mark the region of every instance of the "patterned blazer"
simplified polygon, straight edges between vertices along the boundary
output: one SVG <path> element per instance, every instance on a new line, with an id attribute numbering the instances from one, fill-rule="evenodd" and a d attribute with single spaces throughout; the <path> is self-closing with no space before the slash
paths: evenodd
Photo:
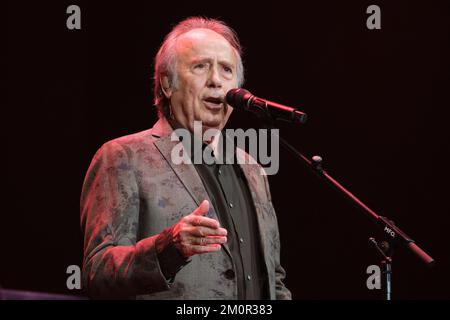
<path id="1" fill-rule="evenodd" d="M 89 296 L 96 298 L 173 299 L 237 299 L 237 287 L 234 269 L 233 261 L 227 244 L 222 245 L 222 251 L 193 255 L 190 262 L 178 271 L 173 281 L 167 281 L 161 271 L 155 245 L 158 234 L 192 212 L 205 199 L 210 200 L 199 175 L 192 164 L 174 164 L 171 160 L 171 150 L 179 141 L 171 141 L 172 128 L 165 119 L 160 119 L 151 129 L 109 141 L 98 150 L 91 163 L 84 181 L 81 197 L 81 225 L 84 236 L 83 285 Z M 280 263 L 280 242 L 276 215 L 272 204 L 267 177 L 260 174 L 261 167 L 257 164 L 242 164 L 241 167 L 247 180 L 256 211 L 263 256 L 268 277 L 270 299 L 291 299 L 291 293 L 283 283 L 285 272 Z M 211 204 L 207 216 L 218 219 L 214 208 Z M 246 153 L 239 149 L 236 157 L 249 157 Z"/>

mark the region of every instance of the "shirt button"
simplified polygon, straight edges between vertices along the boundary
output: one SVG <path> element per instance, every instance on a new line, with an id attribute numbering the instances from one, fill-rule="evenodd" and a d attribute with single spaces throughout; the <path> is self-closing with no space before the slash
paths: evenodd
<path id="1" fill-rule="evenodd" d="M 245 241 L 243 240 L 245 239 L 241 238 L 239 239 L 240 243 L 243 243 Z"/>
<path id="2" fill-rule="evenodd" d="M 251 276 L 249 275 L 247 275 L 247 280 L 250 281 L 251 280 Z"/>
<path id="3" fill-rule="evenodd" d="M 229 204 L 230 208 L 233 208 L 233 203 L 230 202 Z"/>

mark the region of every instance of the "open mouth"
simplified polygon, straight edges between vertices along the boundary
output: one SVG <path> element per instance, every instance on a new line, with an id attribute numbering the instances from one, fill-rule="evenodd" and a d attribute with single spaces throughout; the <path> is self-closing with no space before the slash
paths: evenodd
<path id="1" fill-rule="evenodd" d="M 203 100 L 203 101 L 205 105 L 208 109 L 215 110 L 220 110 L 223 106 L 223 99 L 219 97 L 208 97 Z"/>

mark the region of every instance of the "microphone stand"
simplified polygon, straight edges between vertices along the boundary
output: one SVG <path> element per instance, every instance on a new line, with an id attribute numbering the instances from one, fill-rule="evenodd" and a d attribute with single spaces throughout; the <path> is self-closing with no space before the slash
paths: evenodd
<path id="1" fill-rule="evenodd" d="M 386 217 L 379 215 L 371 209 L 347 189 L 331 176 L 323 169 L 323 159 L 319 156 L 313 156 L 310 160 L 289 143 L 276 133 L 272 135 L 279 139 L 282 146 L 314 172 L 317 176 L 330 185 L 339 193 L 347 199 L 357 208 L 366 214 L 380 228 L 386 239 L 379 244 L 373 237 L 369 238 L 370 243 L 374 244 L 376 249 L 382 256 L 381 264 L 383 268 L 383 286 L 386 300 L 391 300 L 392 268 L 392 258 L 394 245 L 399 244 L 405 247 L 411 251 L 430 268 L 436 261 L 419 247 L 412 238 L 407 235 L 392 221 Z M 273 119 L 266 108 L 266 112 L 258 113 L 259 118 L 261 118 L 265 128 L 274 130 Z"/>
<path id="2" fill-rule="evenodd" d="M 384 291 L 385 300 L 391 300 L 391 290 L 392 268 L 392 249 L 390 254 L 386 254 L 389 250 L 389 244 L 384 240 L 380 245 L 375 239 L 374 237 L 369 238 L 369 242 L 373 244 L 376 250 L 380 253 L 382 257 L 381 264 L 383 272 L 382 282 L 382 286 Z"/>

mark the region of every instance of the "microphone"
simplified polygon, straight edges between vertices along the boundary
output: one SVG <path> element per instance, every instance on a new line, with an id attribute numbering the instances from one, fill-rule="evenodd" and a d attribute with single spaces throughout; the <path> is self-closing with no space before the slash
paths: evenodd
<path id="1" fill-rule="evenodd" d="M 228 90 L 228 92 L 225 99 L 228 104 L 235 108 L 252 112 L 259 116 L 262 115 L 268 115 L 275 119 L 296 123 L 304 124 L 307 119 L 307 114 L 299 111 L 295 108 L 286 106 L 260 98 L 253 95 L 247 90 L 240 88 Z"/>

